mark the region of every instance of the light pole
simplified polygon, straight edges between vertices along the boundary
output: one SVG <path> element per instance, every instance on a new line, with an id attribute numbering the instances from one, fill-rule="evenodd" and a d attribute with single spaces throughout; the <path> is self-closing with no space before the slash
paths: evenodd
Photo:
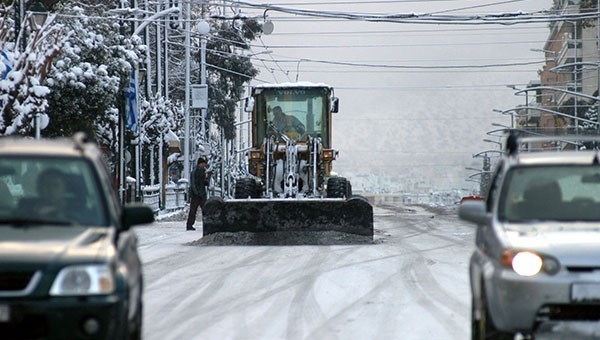
<path id="1" fill-rule="evenodd" d="M 20 0 L 15 3 L 17 7 L 15 11 L 16 15 L 15 22 L 16 46 L 16 50 L 21 53 L 25 51 L 27 42 L 26 39 L 26 26 L 24 22 L 26 15 L 29 19 L 28 25 L 32 31 L 36 31 L 42 28 L 45 23 L 49 13 L 43 3 L 38 0 L 33 1 L 30 5 L 26 13 L 25 10 L 25 0 Z M 40 115 L 39 111 L 36 109 L 33 119 L 33 125 L 35 132 L 35 138 L 40 140 L 40 132 L 41 128 Z"/>
<path id="2" fill-rule="evenodd" d="M 207 21 L 203 20 L 198 23 L 197 29 L 200 36 L 200 58 L 201 56 L 200 67 L 201 72 L 200 75 L 200 85 L 207 85 L 206 78 L 206 48 L 207 36 L 210 31 L 210 26 Z M 201 132 L 202 140 L 205 141 L 206 137 L 206 124 L 205 120 L 207 108 L 201 108 Z"/>
<path id="3" fill-rule="evenodd" d="M 504 154 L 504 152 L 497 150 L 486 150 L 475 154 L 471 157 L 475 158 L 478 157 L 483 157 L 483 163 L 482 170 L 475 174 L 469 176 L 467 177 L 472 178 L 475 176 L 480 175 L 480 196 L 488 195 L 487 194 L 491 180 L 491 175 L 494 171 L 491 171 L 491 162 L 488 153 L 497 153 Z"/>
<path id="4" fill-rule="evenodd" d="M 308 59 L 299 59 L 299 61 L 297 63 L 296 80 L 296 82 L 298 82 L 299 72 L 300 63 L 303 61 L 308 61 Z"/>
<path id="5" fill-rule="evenodd" d="M 119 196 L 123 204 L 125 199 L 124 193 L 126 189 L 125 172 L 124 149 L 125 129 L 124 125 L 125 105 L 125 97 L 121 97 L 121 105 L 119 105 L 119 113 L 118 132 L 119 136 L 118 141 L 118 155 L 119 167 L 117 172 L 119 181 Z M 177 7 L 173 7 L 156 13 L 149 17 L 143 19 L 143 20 L 131 35 L 131 37 L 138 35 L 150 24 L 167 15 L 179 12 L 181 10 Z M 123 7 L 126 5 L 123 1 L 121 8 L 110 10 L 110 12 L 121 15 L 125 15 L 130 12 L 129 8 Z M 139 195 L 139 183 L 139 165 L 136 164 L 136 179 L 136 195 Z M 139 69 L 139 65 L 135 64 L 135 84 L 136 96 L 137 94 L 137 82 Z M 135 149 L 139 150 L 139 142 L 141 139 L 138 135 L 138 145 Z M 121 34 L 125 33 L 122 28 Z M 136 156 L 136 161 L 139 159 Z M 150 73 L 149 70 L 146 72 Z"/>
<path id="6" fill-rule="evenodd" d="M 190 153 L 191 149 L 190 134 L 190 85 L 191 79 L 190 71 L 191 47 L 191 40 L 190 33 L 191 27 L 190 20 L 191 2 L 187 2 L 187 7 L 185 25 L 185 56 L 186 60 L 185 75 L 185 125 L 184 148 L 184 172 L 183 177 L 189 180 L 190 178 Z M 197 31 L 201 36 L 201 84 L 206 85 L 206 63 L 205 59 L 206 53 L 206 36 L 210 30 L 209 24 L 204 19 L 198 23 Z M 204 121 L 205 109 L 202 109 L 201 128 L 203 139 L 205 132 L 205 123 Z"/>
<path id="7" fill-rule="evenodd" d="M 41 30 L 48 16 L 48 12 L 46 8 L 43 3 L 38 0 L 35 0 L 31 5 L 28 11 L 29 12 L 30 24 L 32 30 Z M 40 113 L 38 109 L 36 109 L 34 118 L 35 134 L 35 139 L 40 139 L 41 135 L 41 127 L 42 123 L 40 119 Z"/>

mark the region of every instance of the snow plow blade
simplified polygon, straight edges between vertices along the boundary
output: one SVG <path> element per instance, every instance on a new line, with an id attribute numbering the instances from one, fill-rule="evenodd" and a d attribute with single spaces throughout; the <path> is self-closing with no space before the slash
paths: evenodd
<path id="1" fill-rule="evenodd" d="M 217 197 L 210 198 L 203 208 L 203 235 L 207 236 L 215 233 L 236 233 L 245 232 L 258 234 L 280 234 L 295 235 L 303 239 L 306 234 L 324 232 L 334 232 L 355 235 L 364 240 L 373 241 L 373 210 L 367 199 L 361 196 L 354 196 L 349 199 L 238 199 L 225 200 Z"/>

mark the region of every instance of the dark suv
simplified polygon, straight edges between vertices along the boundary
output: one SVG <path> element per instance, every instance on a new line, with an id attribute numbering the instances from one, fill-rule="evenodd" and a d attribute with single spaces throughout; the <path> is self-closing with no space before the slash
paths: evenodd
<path id="1" fill-rule="evenodd" d="M 472 297 L 472 339 L 513 339 L 517 333 L 529 335 L 536 332 L 542 324 L 563 323 L 575 321 L 600 321 L 600 152 L 589 147 L 600 139 L 582 136 L 553 138 L 549 143 L 547 137 L 521 138 L 511 136 L 507 143 L 508 152 L 497 165 L 486 201 L 466 201 L 459 207 L 459 217 L 478 225 L 476 233 L 476 247 L 470 261 L 470 277 Z M 541 152 L 524 152 L 518 148 L 525 145 L 529 150 L 553 145 L 554 149 Z M 580 150 L 568 150 L 577 144 Z M 580 145 L 586 145 L 588 150 L 581 150 Z M 586 144 L 584 138 L 593 141 Z"/>
<path id="2" fill-rule="evenodd" d="M 135 234 L 129 228 L 134 225 L 153 222 L 154 216 L 150 208 L 140 205 L 122 206 L 113 188 L 102 154 L 82 133 L 72 139 L 40 140 L 6 137 L 0 139 L 0 337 L 8 339 L 133 339 L 142 337 L 142 273 Z"/>

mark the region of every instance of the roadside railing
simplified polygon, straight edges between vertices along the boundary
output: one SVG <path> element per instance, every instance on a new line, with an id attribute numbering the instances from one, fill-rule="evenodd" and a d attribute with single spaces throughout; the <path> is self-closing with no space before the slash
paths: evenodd
<path id="1" fill-rule="evenodd" d="M 186 199 L 187 183 L 178 184 L 169 184 L 165 185 L 165 200 L 164 204 L 161 204 L 160 185 L 146 186 L 142 188 L 143 197 L 142 198 L 143 203 L 150 207 L 157 214 L 161 209 L 161 207 L 167 211 L 172 211 L 184 208 L 186 204 Z"/>
<path id="2" fill-rule="evenodd" d="M 166 211 L 170 211 L 182 208 L 185 206 L 185 195 L 186 187 L 178 184 L 170 184 L 165 186 L 166 193 L 165 206 Z"/>
<path id="3" fill-rule="evenodd" d="M 155 214 L 160 210 L 160 186 L 156 185 L 151 186 L 146 186 L 142 188 L 142 202 L 152 209 Z"/>

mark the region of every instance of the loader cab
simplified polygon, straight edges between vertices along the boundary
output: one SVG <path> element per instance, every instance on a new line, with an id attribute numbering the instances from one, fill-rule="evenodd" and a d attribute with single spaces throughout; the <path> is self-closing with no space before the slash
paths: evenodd
<path id="1" fill-rule="evenodd" d="M 304 86 L 293 86 L 285 87 L 281 86 L 271 87 L 256 87 L 253 92 L 253 146 L 261 145 L 264 139 L 273 135 L 277 138 L 283 133 L 289 138 L 301 142 L 306 140 L 308 136 L 321 137 L 324 148 L 330 148 L 331 131 L 330 127 L 331 113 L 337 110 L 337 98 L 332 98 L 332 88 L 325 86 L 308 87 Z"/>

